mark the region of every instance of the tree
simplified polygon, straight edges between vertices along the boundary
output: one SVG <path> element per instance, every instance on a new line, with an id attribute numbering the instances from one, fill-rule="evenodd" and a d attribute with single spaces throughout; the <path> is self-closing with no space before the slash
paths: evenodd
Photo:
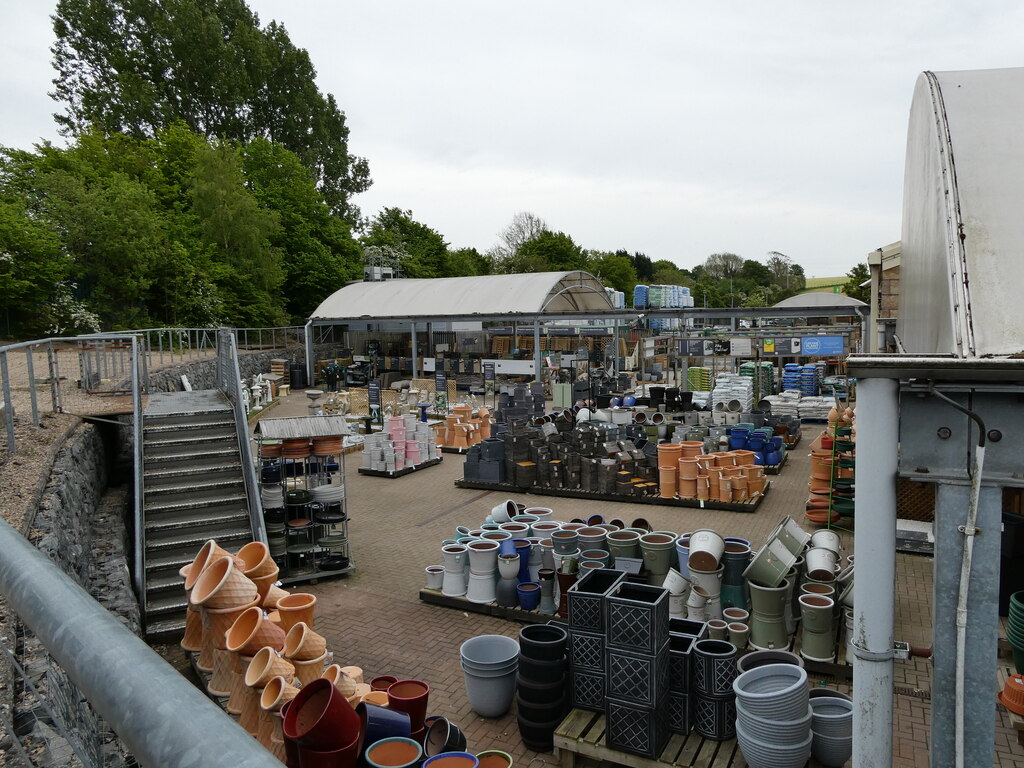
<path id="1" fill-rule="evenodd" d="M 744 262 L 736 277 L 752 281 L 759 285 L 771 285 L 773 276 L 769 268 L 755 260 L 747 259 Z"/>
<path id="2" fill-rule="evenodd" d="M 404 254 L 402 261 L 403 275 L 412 278 L 431 278 L 445 276 L 448 247 L 443 237 L 435 230 L 413 219 L 412 211 L 391 207 L 383 210 L 371 220 L 369 232 L 361 238 L 363 246 L 389 246 Z"/>
<path id="3" fill-rule="evenodd" d="M 848 296 L 866 302 L 870 302 L 871 290 L 869 269 L 865 263 L 858 263 L 847 273 L 848 279 L 843 288 L 843 292 Z M 868 284 L 862 287 L 863 282 Z"/>
<path id="4" fill-rule="evenodd" d="M 667 260 L 657 260 L 653 264 L 651 283 L 658 284 L 691 286 L 693 281 L 688 272 L 680 268 L 672 262 Z"/>
<path id="5" fill-rule="evenodd" d="M 500 241 L 488 251 L 488 255 L 495 267 L 495 271 L 506 273 L 526 270 L 506 268 L 506 264 L 511 264 L 522 245 L 535 238 L 548 228 L 546 222 L 530 212 L 518 212 L 513 217 L 511 223 L 499 234 Z"/>
<path id="6" fill-rule="evenodd" d="M 65 135 L 73 136 L 95 128 L 106 134 L 124 133 L 135 138 L 153 137 L 178 119 L 204 137 L 248 142 L 261 136 L 291 149 L 312 173 L 330 209 L 354 225 L 359 215 L 350 198 L 369 187 L 370 181 L 366 160 L 349 155 L 347 122 L 332 95 L 321 93 L 315 84 L 316 72 L 305 50 L 294 47 L 284 27 L 273 22 L 263 29 L 243 0 L 59 0 L 53 19 L 56 41 L 51 49 L 56 73 L 52 98 L 64 103 L 64 112 L 55 116 Z"/>
<path id="7" fill-rule="evenodd" d="M 625 250 L 616 251 L 616 255 L 625 256 L 631 258 L 637 277 L 637 281 L 642 284 L 647 283 L 655 283 L 654 274 L 654 262 L 643 253 L 637 252 L 630 257 Z"/>
<path id="8" fill-rule="evenodd" d="M 638 281 L 637 276 L 632 259 L 621 251 L 615 253 L 591 251 L 588 254 L 588 270 L 601 280 L 605 286 L 622 292 L 631 297 L 634 288 Z"/>
<path id="9" fill-rule="evenodd" d="M 702 265 L 703 273 L 715 280 L 732 278 L 736 277 L 742 268 L 744 263 L 743 259 L 735 254 L 731 253 L 716 253 L 709 256 Z"/>
<path id="10" fill-rule="evenodd" d="M 582 248 L 575 243 L 570 236 L 562 232 L 554 232 L 544 230 L 532 239 L 522 244 L 510 261 L 513 268 L 505 271 L 520 273 L 530 272 L 581 270 L 587 267 L 587 258 Z"/>
<path id="11" fill-rule="evenodd" d="M 5 315 L 0 320 L 5 336 L 9 338 L 16 334 L 42 335 L 52 324 L 53 318 L 50 304 L 58 293 L 58 287 L 68 274 L 70 265 L 66 255 L 61 252 L 59 239 L 49 227 L 29 215 L 20 201 L 0 198 L 0 301 Z"/>
<path id="12" fill-rule="evenodd" d="M 791 284 L 789 287 L 793 293 L 798 293 L 806 288 L 806 279 L 803 267 L 798 264 L 792 264 L 790 271 Z"/>
<path id="13" fill-rule="evenodd" d="M 446 258 L 446 276 L 466 276 L 490 274 L 492 265 L 489 259 L 474 248 L 463 248 L 449 251 Z"/>

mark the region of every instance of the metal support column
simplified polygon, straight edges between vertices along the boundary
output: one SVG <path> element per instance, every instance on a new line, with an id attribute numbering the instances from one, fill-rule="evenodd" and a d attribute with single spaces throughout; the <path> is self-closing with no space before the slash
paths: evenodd
<path id="1" fill-rule="evenodd" d="M 40 422 L 34 371 L 34 348 L 30 346 L 26 348 L 26 358 L 27 372 L 29 387 L 32 420 L 33 424 L 38 427 Z"/>
<path id="2" fill-rule="evenodd" d="M 987 704 L 992 700 L 999 628 L 998 604 L 1002 516 L 1002 488 L 983 485 L 980 493 L 971 565 L 964 676 L 964 751 L 968 766 L 993 765 L 996 708 Z M 959 591 L 960 567 L 963 551 L 964 535 L 958 528 L 964 525 L 971 487 L 943 482 L 937 486 L 934 528 L 935 535 L 933 597 L 932 709 L 931 718 L 931 767 L 944 768 L 955 765 L 957 595 Z M 860 544 L 858 540 L 857 565 L 860 579 Z M 863 396 L 863 381 L 860 385 L 859 404 Z M 858 428 L 858 441 L 863 439 Z"/>
<path id="3" fill-rule="evenodd" d="M 897 451 L 898 445 L 898 382 L 892 379 L 866 378 L 858 383 L 858 442 L 871 448 L 856 452 L 856 474 L 862 478 L 871 478 L 871 482 L 858 485 L 855 506 L 858 528 L 870 531 L 870 535 L 857 538 L 857 578 L 854 585 L 854 711 L 853 716 L 854 768 L 887 768 L 892 765 L 893 661 L 894 633 Z"/>
<path id="4" fill-rule="evenodd" d="M 314 380 L 313 376 L 315 367 L 312 320 L 306 322 L 304 330 L 305 357 L 306 369 L 306 377 L 309 387 L 314 386 Z"/>
<path id="5" fill-rule="evenodd" d="M 9 373 L 7 352 L 0 352 L 0 378 L 2 378 L 3 404 L 3 413 L 6 427 L 7 443 L 6 448 L 9 453 L 14 453 L 16 450 L 16 440 L 14 426 L 14 407 L 12 397 Z"/>
<path id="6" fill-rule="evenodd" d="M 612 376 L 616 376 L 618 372 L 619 333 L 618 321 L 613 320 L 612 323 L 613 328 L 612 339 L 612 363 L 610 367 L 609 372 Z"/>
<path id="7" fill-rule="evenodd" d="M 418 378 L 418 364 L 417 349 L 416 326 L 416 321 L 412 321 L 410 325 L 411 327 L 411 358 L 412 366 L 411 378 Z"/>
<path id="8" fill-rule="evenodd" d="M 541 358 L 540 331 L 540 323 L 539 318 L 534 320 L 533 327 L 534 349 L 533 348 L 534 369 L 535 377 L 538 382 L 542 381 Z"/>

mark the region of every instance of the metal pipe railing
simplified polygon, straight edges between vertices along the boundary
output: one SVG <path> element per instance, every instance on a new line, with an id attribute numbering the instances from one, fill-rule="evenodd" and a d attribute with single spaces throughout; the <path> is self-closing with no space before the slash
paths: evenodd
<path id="1" fill-rule="evenodd" d="M 164 768 L 221 768 L 225 765 L 248 768 L 280 768 L 280 763 L 236 723 L 82 589 L 8 524 L 0 519 L 0 590 L 13 610 L 35 634 L 98 713 L 111 725 L 142 765 Z"/>
<path id="2" fill-rule="evenodd" d="M 133 564 L 133 585 L 139 600 L 145 601 L 145 570 L 146 564 L 145 535 L 144 477 L 142 395 L 140 384 L 141 363 L 140 344 L 140 337 L 133 335 L 131 350 L 131 367 L 133 422 L 134 527 L 133 534 L 135 546 Z"/>

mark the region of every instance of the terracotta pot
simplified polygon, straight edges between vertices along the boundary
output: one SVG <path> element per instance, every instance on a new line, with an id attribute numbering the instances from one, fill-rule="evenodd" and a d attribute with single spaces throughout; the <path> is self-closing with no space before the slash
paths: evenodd
<path id="1" fill-rule="evenodd" d="M 299 622 L 291 627 L 288 631 L 283 646 L 284 656 L 292 660 L 307 661 L 318 658 L 326 652 L 326 641 L 324 637 L 315 632 L 304 622 Z"/>
<path id="2" fill-rule="evenodd" d="M 180 571 L 185 578 L 185 588 L 188 592 L 193 589 L 202 572 L 211 562 L 222 557 L 232 557 L 231 553 L 217 545 L 216 541 L 212 539 L 207 541 L 199 551 L 192 563 L 184 567 Z"/>
<path id="3" fill-rule="evenodd" d="M 389 700 L 386 691 L 378 690 L 371 690 L 371 691 L 360 697 L 360 701 L 376 705 L 376 706 L 387 707 L 389 706 Z"/>
<path id="4" fill-rule="evenodd" d="M 363 669 L 357 666 L 349 665 L 341 668 L 341 671 L 354 680 L 358 684 L 364 684 L 364 676 Z"/>
<path id="5" fill-rule="evenodd" d="M 226 709 L 230 714 L 238 715 L 241 713 L 245 695 L 249 690 L 244 681 L 244 672 L 252 662 L 252 657 L 242 656 L 238 654 L 233 654 L 235 660 L 231 691 L 229 699 L 226 705 Z"/>
<path id="6" fill-rule="evenodd" d="M 273 648 L 265 647 L 256 653 L 245 672 L 244 677 L 245 685 L 255 688 L 263 688 L 273 677 L 282 676 L 289 680 L 295 673 L 295 668 L 288 660 L 281 658 Z"/>
<path id="7" fill-rule="evenodd" d="M 277 605 L 277 610 L 280 614 L 282 627 L 286 631 L 299 622 L 303 622 L 312 627 L 314 626 L 314 612 L 316 601 L 316 596 L 308 593 L 294 593 L 279 599 Z"/>
<path id="8" fill-rule="evenodd" d="M 262 604 L 271 588 L 273 588 L 279 577 L 279 570 L 275 569 L 271 574 L 265 576 L 255 577 L 251 579 L 257 588 L 259 598 Z"/>
<path id="9" fill-rule="evenodd" d="M 342 667 L 337 664 L 332 664 L 323 671 L 321 677 L 328 680 L 338 689 L 341 694 L 347 698 L 355 695 L 357 682 L 343 672 Z"/>
<path id="10" fill-rule="evenodd" d="M 191 591 L 189 603 L 213 609 L 223 609 L 247 605 L 259 597 L 256 585 L 236 568 L 232 556 L 218 558 L 204 569 Z"/>
<path id="11" fill-rule="evenodd" d="M 289 595 L 287 591 L 279 587 L 271 585 L 266 593 L 261 603 L 262 607 L 269 609 L 276 609 L 277 603 L 280 599 Z"/>
<path id="12" fill-rule="evenodd" d="M 381 740 L 368 746 L 364 754 L 364 759 L 371 768 L 410 768 L 418 763 L 422 757 L 423 753 L 422 747 L 412 739 L 400 737 L 394 737 Z"/>
<path id="13" fill-rule="evenodd" d="M 183 638 L 180 642 L 180 646 L 185 650 L 191 652 L 198 652 L 202 650 L 202 644 L 203 622 L 200 609 L 197 607 L 190 606 L 186 614 L 186 624 Z"/>
<path id="14" fill-rule="evenodd" d="M 404 712 L 409 715 L 411 730 L 416 731 L 422 729 L 427 707 L 430 689 L 427 683 L 416 680 L 399 680 L 387 689 L 391 709 Z"/>
<path id="15" fill-rule="evenodd" d="M 226 646 L 229 651 L 252 657 L 262 648 L 268 646 L 280 651 L 285 645 L 285 634 L 281 629 L 267 620 L 261 608 L 254 606 L 243 611 L 235 620 L 226 634 Z"/>
<path id="16" fill-rule="evenodd" d="M 324 750 L 343 748 L 354 741 L 358 744 L 361 731 L 360 719 L 353 708 L 328 680 L 318 679 L 303 687 L 290 703 L 284 713 L 283 730 L 285 738 L 293 740 L 302 747 Z"/>
<path id="17" fill-rule="evenodd" d="M 699 469 L 696 457 L 692 457 L 684 456 L 678 460 L 679 479 L 684 480 L 693 480 L 697 478 L 699 474 Z"/>
<path id="18" fill-rule="evenodd" d="M 287 702 L 292 700 L 299 693 L 299 688 L 292 686 L 284 676 L 276 676 L 269 681 L 263 689 L 260 698 L 260 705 L 262 709 L 272 712 L 277 712 Z"/>
<path id="19" fill-rule="evenodd" d="M 296 676 L 301 684 L 304 686 L 321 677 L 323 673 L 328 654 L 324 653 L 320 656 L 311 660 L 304 660 L 292 659 L 290 660 L 294 666 Z"/>
<path id="20" fill-rule="evenodd" d="M 231 685 L 230 668 L 233 663 L 233 656 L 229 651 L 217 649 L 213 654 L 213 673 L 206 687 L 208 692 L 213 696 L 220 697 L 228 697 L 231 692 Z"/>
<path id="21" fill-rule="evenodd" d="M 352 696 L 348 698 L 349 703 L 354 707 L 358 705 L 364 698 L 364 697 L 372 692 L 368 684 L 361 683 L 356 685 L 355 692 Z"/>
<path id="22" fill-rule="evenodd" d="M 267 545 L 259 541 L 253 541 L 243 546 L 235 556 L 243 562 L 240 568 L 243 574 L 252 579 L 268 576 L 279 571 L 278 567 L 271 557 Z"/>
<path id="23" fill-rule="evenodd" d="M 257 606 L 259 600 L 255 598 L 247 604 L 223 609 L 214 609 L 206 608 L 202 610 L 203 621 L 209 629 L 211 646 L 227 650 L 227 641 L 226 636 L 231 627 L 240 615 L 249 609 Z"/>

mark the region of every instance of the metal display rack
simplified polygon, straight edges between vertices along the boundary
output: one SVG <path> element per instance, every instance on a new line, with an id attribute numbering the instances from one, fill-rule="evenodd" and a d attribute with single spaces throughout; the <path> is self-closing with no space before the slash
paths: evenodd
<path id="1" fill-rule="evenodd" d="M 341 438 L 349 432 L 343 416 L 314 416 L 260 420 L 257 430 L 260 495 L 271 554 L 280 569 L 282 583 L 287 585 L 351 573 L 355 567 L 350 551 L 344 457 Z M 305 455 L 288 455 L 288 450 L 270 446 L 287 446 L 289 441 L 314 441 Z M 317 451 L 316 441 L 329 444 L 329 450 Z M 274 506 L 267 506 L 268 499 L 273 499 Z"/>

